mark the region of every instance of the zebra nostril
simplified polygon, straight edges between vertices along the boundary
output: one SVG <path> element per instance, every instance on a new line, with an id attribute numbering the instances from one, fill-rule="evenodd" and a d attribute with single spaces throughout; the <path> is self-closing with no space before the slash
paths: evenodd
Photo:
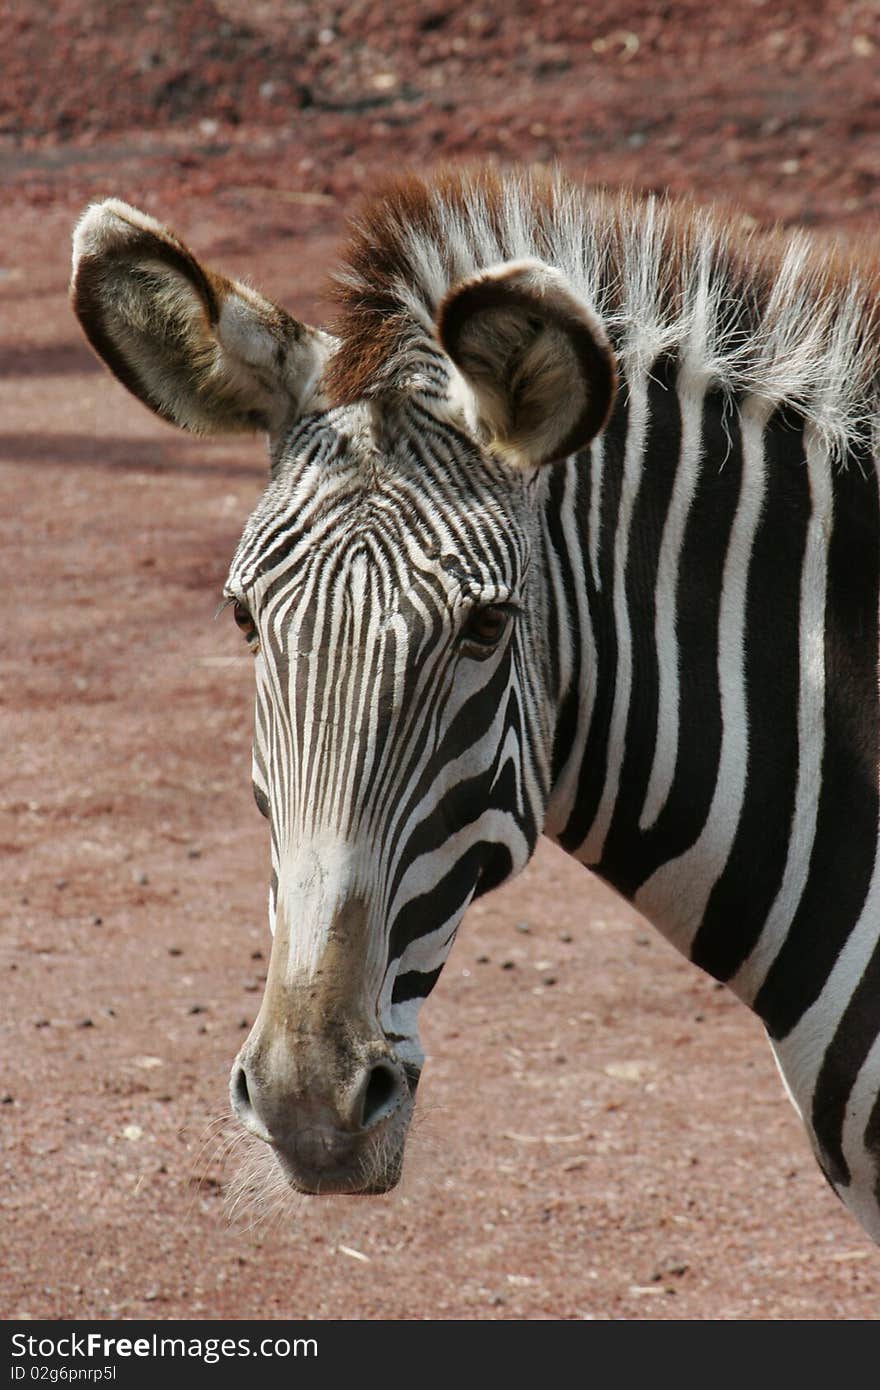
<path id="1" fill-rule="evenodd" d="M 269 1143 L 270 1135 L 255 1099 L 252 1095 L 245 1065 L 238 1062 L 234 1068 L 230 1078 L 230 1099 L 233 1112 L 243 1127 L 256 1137 Z"/>
<path id="2" fill-rule="evenodd" d="M 253 1131 L 255 1127 L 256 1115 L 249 1089 L 246 1071 L 244 1065 L 239 1065 L 235 1070 L 231 1081 L 230 1094 L 233 1111 L 242 1124 L 247 1128 Z"/>
<path id="3" fill-rule="evenodd" d="M 386 1061 L 379 1061 L 373 1065 L 362 1091 L 360 1124 L 363 1129 L 367 1129 L 375 1125 L 395 1110 L 399 1104 L 405 1086 L 398 1070 Z"/>
<path id="4" fill-rule="evenodd" d="M 246 1074 L 244 1067 L 240 1066 L 234 1079 L 233 1088 L 233 1098 L 242 1109 L 252 1109 Z"/>

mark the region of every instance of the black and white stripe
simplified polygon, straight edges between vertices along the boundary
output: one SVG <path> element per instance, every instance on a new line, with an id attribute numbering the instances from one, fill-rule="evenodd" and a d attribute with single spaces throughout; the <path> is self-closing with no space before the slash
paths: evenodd
<path id="1" fill-rule="evenodd" d="M 599 212 L 562 191 L 538 228 L 530 223 L 531 194 L 512 186 L 501 212 L 440 206 L 431 232 L 405 234 L 413 281 L 402 296 L 422 388 L 305 418 L 277 451 L 276 476 L 245 532 L 229 577 L 229 592 L 250 608 L 259 631 L 254 783 L 272 822 L 273 918 L 282 902 L 309 895 L 310 874 L 331 874 L 370 905 L 369 986 L 403 1059 L 418 1061 L 414 1014 L 436 980 L 467 903 L 525 864 L 542 829 L 636 904 L 691 960 L 730 986 L 761 1017 L 827 1177 L 873 1236 L 880 1240 L 880 861 L 878 857 L 880 530 L 877 460 L 870 446 L 877 385 L 857 356 L 865 338 L 855 291 L 840 292 L 829 308 L 793 241 L 769 287 L 729 273 L 729 248 L 714 223 L 694 221 L 682 246 L 681 295 L 670 295 L 662 262 L 671 233 L 658 206 L 616 208 L 612 235 Z M 559 265 L 606 325 L 622 374 L 613 414 L 591 446 L 556 466 L 519 474 L 479 447 L 437 403 L 451 390 L 448 364 L 419 330 L 456 277 L 525 254 Z M 506 641 L 479 660 L 461 636 L 472 606 L 502 603 L 514 611 Z M 315 939 L 295 937 L 296 968 L 308 974 Z"/>
<path id="2" fill-rule="evenodd" d="M 487 466 L 460 435 L 427 427 L 422 407 L 405 406 L 397 414 L 394 453 L 377 467 L 368 433 L 345 411 L 346 451 L 328 441 L 337 424 L 332 415 L 304 422 L 287 446 L 298 461 L 270 486 L 242 539 L 227 590 L 252 611 L 259 635 L 253 776 L 259 803 L 270 812 L 272 839 L 271 919 L 284 892 L 302 902 L 310 873 L 342 875 L 344 893 L 369 900 L 380 1012 L 386 1031 L 401 1040 L 414 1034 L 414 1013 L 439 974 L 461 916 L 471 898 L 526 865 L 540 830 L 535 808 L 545 799 L 549 771 L 524 731 L 535 726 L 526 615 L 515 615 L 507 642 L 484 659 L 469 653 L 461 631 L 473 606 L 510 602 L 520 592 L 529 557 L 529 530 L 517 513 L 528 509 L 533 490 L 524 483 L 517 498 L 501 465 Z M 307 974 L 320 946 L 321 922 L 300 912 L 313 931 L 294 934 L 291 968 Z M 460 500 L 473 485 L 475 469 L 483 481 L 482 505 L 471 514 Z"/>

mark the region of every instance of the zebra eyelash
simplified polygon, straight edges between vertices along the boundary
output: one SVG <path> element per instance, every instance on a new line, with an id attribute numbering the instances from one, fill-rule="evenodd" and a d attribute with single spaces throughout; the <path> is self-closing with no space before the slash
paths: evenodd
<path id="1" fill-rule="evenodd" d="M 490 609 L 503 611 L 513 617 L 522 616 L 526 611 L 524 605 L 514 598 L 501 598 L 495 599 L 482 597 L 478 595 L 471 595 L 467 598 L 465 606 L 466 618 L 469 618 L 483 610 Z"/>
<path id="2" fill-rule="evenodd" d="M 215 614 L 215 620 L 227 607 L 232 607 L 237 610 L 234 614 L 236 625 L 244 637 L 250 650 L 255 656 L 260 650 L 260 643 L 257 627 L 248 605 L 233 592 L 227 590 Z"/>
<path id="3" fill-rule="evenodd" d="M 474 659 L 483 660 L 497 652 L 508 635 L 512 622 L 524 609 L 517 603 L 508 599 L 496 602 L 481 603 L 475 602 L 471 605 L 460 633 L 460 642 L 467 655 Z M 486 638 L 473 630 L 484 616 L 503 614 L 504 621 L 496 636 Z"/>

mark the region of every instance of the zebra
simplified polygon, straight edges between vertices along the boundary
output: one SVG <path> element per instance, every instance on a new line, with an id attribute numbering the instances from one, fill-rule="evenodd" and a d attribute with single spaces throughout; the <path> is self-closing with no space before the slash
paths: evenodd
<path id="1" fill-rule="evenodd" d="M 89 341 L 124 385 L 164 419 L 193 432 L 266 432 L 270 479 L 240 538 L 223 593 L 256 663 L 253 794 L 271 829 L 270 962 L 260 1013 L 231 1070 L 231 1107 L 246 1129 L 269 1145 L 290 1185 L 305 1193 L 388 1192 L 398 1181 L 423 1058 L 417 1022 L 470 903 L 525 867 L 542 832 L 627 898 L 695 965 L 726 985 L 762 1019 L 784 1083 L 827 1180 L 874 1241 L 880 1241 L 880 866 L 878 851 L 880 529 L 878 395 L 880 271 L 863 252 L 823 246 L 800 232 L 746 230 L 735 217 L 679 200 L 588 187 L 555 172 L 472 169 L 388 178 L 353 219 L 332 285 L 337 317 L 327 331 L 302 324 L 250 287 L 202 266 L 171 230 L 117 199 L 87 208 L 74 233 L 73 305 Z"/>

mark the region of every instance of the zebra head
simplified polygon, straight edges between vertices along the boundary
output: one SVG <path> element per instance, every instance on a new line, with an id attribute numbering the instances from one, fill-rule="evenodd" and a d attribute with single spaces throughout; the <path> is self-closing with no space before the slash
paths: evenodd
<path id="1" fill-rule="evenodd" d="M 554 716 L 548 690 L 541 498 L 549 464 L 585 445 L 604 423 L 614 389 L 614 363 L 599 323 L 557 272 L 532 259 L 490 267 L 440 287 L 429 318 L 414 311 L 407 338 L 390 349 L 381 334 L 343 354 L 340 340 L 298 322 L 249 288 L 204 269 L 172 233 L 127 205 L 112 201 L 88 210 L 75 237 L 73 302 L 90 341 L 121 381 L 159 415 L 193 431 L 265 430 L 271 442 L 271 479 L 242 536 L 226 582 L 225 595 L 255 659 L 257 693 L 253 769 L 255 800 L 272 827 L 271 958 L 262 1008 L 232 1070 L 231 1104 L 245 1128 L 269 1143 L 290 1183 L 304 1192 L 385 1191 L 397 1182 L 422 1059 L 416 1014 L 439 974 L 468 903 L 525 865 L 540 833 L 549 792 Z M 379 368 L 369 388 L 357 374 L 370 351 Z"/>

